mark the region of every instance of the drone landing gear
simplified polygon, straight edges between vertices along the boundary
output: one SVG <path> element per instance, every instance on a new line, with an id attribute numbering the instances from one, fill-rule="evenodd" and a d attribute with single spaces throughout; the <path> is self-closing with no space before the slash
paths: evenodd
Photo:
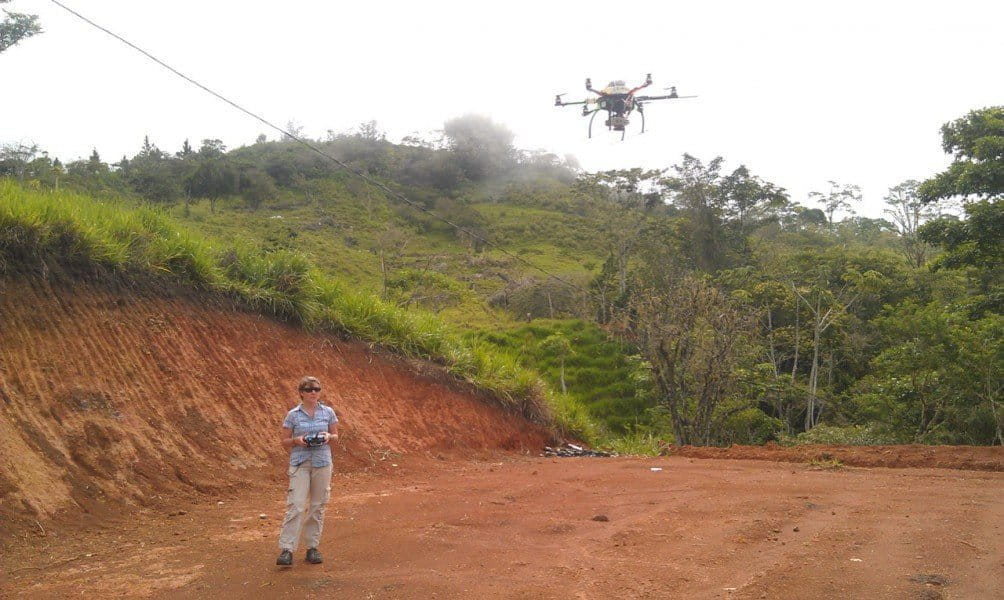
<path id="1" fill-rule="evenodd" d="M 591 131 L 594 118 L 595 120 L 596 114 L 602 109 L 596 109 L 592 111 L 591 112 L 591 116 L 592 115 L 589 121 L 588 132 L 588 136 L 590 140 L 591 138 Z M 588 113 L 583 113 L 586 114 L 590 114 Z"/>

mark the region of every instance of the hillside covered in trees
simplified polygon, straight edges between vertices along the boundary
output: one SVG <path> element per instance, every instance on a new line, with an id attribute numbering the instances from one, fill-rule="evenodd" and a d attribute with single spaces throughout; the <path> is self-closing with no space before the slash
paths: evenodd
<path id="1" fill-rule="evenodd" d="M 231 150 L 213 138 L 169 152 L 145 138 L 137 154 L 108 162 L 96 149 L 88 159 L 65 163 L 28 144 L 7 145 L 0 158 L 10 203 L 24 194 L 65 194 L 66 202 L 94 202 L 112 210 L 152 209 L 178 230 L 205 240 L 208 247 L 236 246 L 244 256 L 297 257 L 327 276 L 401 309 L 434 312 L 470 344 L 485 345 L 544 375 L 557 397 L 584 410 L 594 425 L 578 427 L 580 434 L 622 449 L 653 449 L 663 442 L 700 445 L 806 440 L 845 443 L 1004 444 L 1002 274 L 1004 223 L 1004 107 L 973 111 L 942 128 L 945 151 L 955 158 L 950 168 L 923 181 L 906 181 L 887 191 L 885 219 L 855 216 L 861 193 L 854 185 L 834 183 L 800 202 L 743 166 L 728 172 L 721 157 L 684 156 L 662 169 L 583 173 L 572 158 L 516 149 L 511 132 L 486 118 L 470 115 L 448 121 L 436 139 L 387 140 L 374 122 L 303 145 L 293 140 L 266 140 Z M 1 242 L 6 260 L 16 237 L 13 217 L 6 214 Z"/>

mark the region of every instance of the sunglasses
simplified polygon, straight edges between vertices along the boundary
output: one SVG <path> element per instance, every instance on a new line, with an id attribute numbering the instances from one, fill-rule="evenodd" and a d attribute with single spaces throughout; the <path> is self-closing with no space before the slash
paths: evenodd
<path id="1" fill-rule="evenodd" d="M 321 391 L 321 388 L 317 387 L 313 387 L 309 388 L 302 388 L 300 391 L 304 393 L 319 392 Z"/>

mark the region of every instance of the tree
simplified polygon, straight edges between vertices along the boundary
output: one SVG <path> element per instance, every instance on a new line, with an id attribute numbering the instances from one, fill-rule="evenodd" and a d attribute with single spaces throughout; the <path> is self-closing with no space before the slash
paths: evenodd
<path id="1" fill-rule="evenodd" d="M 288 120 L 286 126 L 287 135 L 284 135 L 283 140 L 285 142 L 289 142 L 294 141 L 294 138 L 299 138 L 302 136 L 303 126 L 298 124 L 295 120 Z"/>
<path id="2" fill-rule="evenodd" d="M 966 219 L 961 220 L 945 217 L 929 222 L 919 229 L 919 236 L 923 241 L 943 247 L 944 252 L 933 264 L 933 268 L 969 269 L 978 284 L 981 297 L 976 299 L 976 313 L 988 310 L 1000 313 L 1004 311 L 1004 204 L 997 200 L 982 200 L 965 206 Z"/>
<path id="3" fill-rule="evenodd" d="M 785 190 L 751 174 L 745 164 L 722 179 L 719 186 L 722 199 L 724 217 L 736 224 L 740 232 L 745 234 L 766 222 L 777 218 L 780 210 L 787 205 L 789 199 Z"/>
<path id="4" fill-rule="evenodd" d="M 855 385 L 856 400 L 865 416 L 875 421 L 899 438 L 919 443 L 980 444 L 993 443 L 1004 444 L 1004 407 L 1001 400 L 1004 387 L 1004 319 L 999 315 L 989 315 L 976 321 L 937 302 L 923 306 L 909 301 L 889 309 L 875 322 L 886 338 L 885 347 L 871 362 L 871 372 Z"/>
<path id="5" fill-rule="evenodd" d="M 97 176 L 109 172 L 109 168 L 107 164 L 102 161 L 96 148 L 94 148 L 87 162 L 87 168 L 90 175 Z"/>
<path id="6" fill-rule="evenodd" d="M 33 15 L 10 11 L 3 9 L 4 19 L 0 23 L 0 52 L 7 50 L 23 40 L 38 34 L 42 32 L 37 15 Z M 11 0 L 0 0 L 0 4 L 7 4 Z"/>
<path id="7" fill-rule="evenodd" d="M 504 126 L 493 122 L 490 118 L 480 115 L 471 114 L 449 120 L 444 125 L 443 131 L 449 149 L 454 153 L 462 170 L 467 178 L 473 181 L 480 181 L 510 168 L 515 162 L 516 153 L 513 144 L 514 134 Z"/>
<path id="8" fill-rule="evenodd" d="M 835 215 L 839 211 L 843 211 L 851 215 L 855 214 L 853 208 L 853 203 L 859 203 L 862 198 L 859 186 L 848 184 L 839 184 L 833 181 L 829 181 L 830 189 L 826 194 L 815 191 L 809 193 L 809 198 L 824 206 L 823 210 L 832 229 Z"/>
<path id="9" fill-rule="evenodd" d="M 882 274 L 874 270 L 861 273 L 854 269 L 849 269 L 841 274 L 842 286 L 836 289 L 831 286 L 829 269 L 821 265 L 814 277 L 800 286 L 790 282 L 792 292 L 807 309 L 811 318 L 812 344 L 812 355 L 808 386 L 804 427 L 806 432 L 817 424 L 823 409 L 819 396 L 819 381 L 824 342 L 823 335 L 830 327 L 848 312 L 852 305 L 859 301 L 864 294 L 874 291 L 881 285 L 884 279 Z"/>
<path id="10" fill-rule="evenodd" d="M 5 144 L 0 150 L 0 175 L 4 175 L 11 176 L 23 181 L 28 169 L 28 165 L 32 162 L 39 151 L 38 145 L 34 143 L 28 143 L 21 142 L 17 143 Z"/>
<path id="11" fill-rule="evenodd" d="M 626 295 L 629 262 L 637 246 L 648 219 L 647 209 L 654 204 L 662 203 L 658 192 L 651 191 L 662 172 L 658 170 L 645 170 L 636 168 L 625 170 L 612 170 L 580 177 L 575 188 L 578 198 L 591 200 L 596 207 L 598 219 L 608 253 L 613 259 L 617 274 L 617 285 L 616 298 L 622 298 Z M 604 294 L 602 302 L 608 301 Z M 605 306 L 600 310 L 605 313 Z"/>
<path id="12" fill-rule="evenodd" d="M 826 215 L 821 209 L 815 208 L 809 208 L 798 205 L 796 208 L 795 220 L 803 226 L 807 225 L 820 226 L 825 226 L 829 222 Z"/>
<path id="13" fill-rule="evenodd" d="M 918 189 L 918 194 L 923 202 L 932 202 L 957 197 L 995 200 L 1004 195 L 1004 106 L 995 106 L 972 111 L 964 117 L 943 125 L 941 131 L 944 151 L 954 155 L 954 160 L 947 170 L 923 182 Z"/>
<path id="14" fill-rule="evenodd" d="M 200 162 L 194 173 L 186 180 L 186 189 L 193 197 L 202 197 L 210 199 L 211 212 L 215 213 L 216 203 L 218 199 L 234 192 L 237 181 L 237 175 L 233 169 L 220 158 L 210 158 Z"/>
<path id="15" fill-rule="evenodd" d="M 676 443 L 684 445 L 709 445 L 715 441 L 716 431 L 733 415 L 751 408 L 753 401 L 744 399 L 737 393 L 740 381 L 738 374 L 747 361 L 754 325 L 751 316 L 741 310 L 719 289 L 700 276 L 674 272 L 657 285 L 650 285 L 633 297 L 630 304 L 634 318 L 628 331 L 649 363 L 659 392 L 659 402 L 669 413 Z"/>
<path id="16" fill-rule="evenodd" d="M 889 189 L 884 201 L 888 207 L 882 212 L 892 219 L 900 236 L 903 254 L 912 265 L 919 268 L 925 264 L 930 248 L 928 244 L 919 238 L 918 232 L 921 225 L 934 216 L 934 212 L 921 201 L 918 195 L 917 190 L 920 184 L 914 180 L 909 180 Z"/>
<path id="17" fill-rule="evenodd" d="M 278 193 L 278 191 L 273 180 L 267 173 L 255 168 L 251 168 L 243 171 L 240 175 L 240 193 L 248 207 L 254 209 L 260 208 L 265 202 L 273 200 Z"/>
<path id="18" fill-rule="evenodd" d="M 223 157 L 226 152 L 226 147 L 222 141 L 218 139 L 203 139 L 198 153 L 200 158 L 205 159 L 215 159 Z"/>
<path id="19" fill-rule="evenodd" d="M 675 175 L 664 178 L 661 183 L 668 195 L 670 203 L 687 219 L 682 223 L 684 248 L 697 268 L 710 273 L 724 266 L 728 263 L 726 236 L 721 220 L 722 204 L 719 192 L 720 174 L 723 159 L 717 156 L 705 166 L 700 160 L 688 154 L 684 154 L 683 162 L 672 167 Z"/>
<path id="20" fill-rule="evenodd" d="M 179 158 L 184 159 L 191 157 L 195 153 L 191 146 L 188 139 L 186 138 L 183 143 L 181 150 L 174 155 Z"/>
<path id="21" fill-rule="evenodd" d="M 357 131 L 355 135 L 361 139 L 373 142 L 384 141 L 386 140 L 386 134 L 380 130 L 375 120 L 371 120 L 359 124 L 356 129 Z"/>

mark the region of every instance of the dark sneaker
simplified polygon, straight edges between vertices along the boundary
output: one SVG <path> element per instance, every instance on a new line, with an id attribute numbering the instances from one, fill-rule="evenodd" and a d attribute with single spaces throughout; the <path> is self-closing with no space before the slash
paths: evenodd
<path id="1" fill-rule="evenodd" d="M 319 564 L 323 562 L 322 556 L 319 551 L 315 548 L 311 548 L 307 550 L 306 557 L 306 562 L 313 564 Z"/>
<path id="2" fill-rule="evenodd" d="M 283 550 L 279 556 L 276 561 L 276 565 L 283 566 L 291 566 L 293 561 L 292 552 L 289 550 Z"/>

